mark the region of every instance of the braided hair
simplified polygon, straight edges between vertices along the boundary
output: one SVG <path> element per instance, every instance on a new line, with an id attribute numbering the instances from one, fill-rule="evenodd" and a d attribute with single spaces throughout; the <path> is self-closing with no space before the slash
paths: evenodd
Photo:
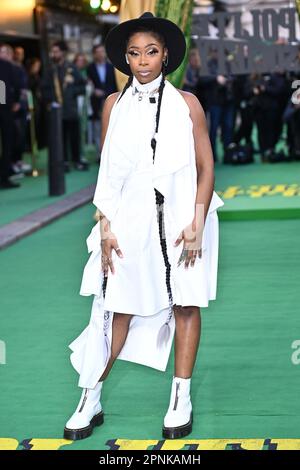
<path id="1" fill-rule="evenodd" d="M 118 98 L 117 103 L 118 103 L 126 91 L 131 85 L 133 80 L 133 75 L 131 74 L 128 79 L 128 80 L 123 89 L 122 92 Z"/>
<path id="2" fill-rule="evenodd" d="M 173 298 L 170 279 L 171 267 L 168 257 L 166 240 L 164 226 L 164 196 L 155 188 L 154 188 L 156 200 L 157 218 L 159 228 L 160 242 L 166 270 L 166 284 L 169 300 L 169 312 L 168 319 L 166 324 L 167 326 L 172 316 L 173 308 Z M 156 118 L 155 135 L 151 141 L 151 146 L 153 150 L 153 164 L 155 159 L 156 143 L 155 137 L 158 132 L 161 106 L 163 91 L 165 84 L 166 67 L 163 61 L 162 72 L 162 79 L 159 88 L 158 106 L 157 107 Z M 160 341 L 160 338 L 157 339 Z"/>
<path id="3" fill-rule="evenodd" d="M 154 187 L 156 204 L 158 226 L 159 228 L 160 243 L 164 261 L 166 270 L 166 284 L 169 301 L 169 312 L 167 321 L 163 326 L 167 326 L 167 334 L 164 330 L 160 331 L 158 338 L 158 344 L 160 344 L 163 339 L 167 341 L 170 332 L 168 324 L 173 314 L 173 298 L 170 279 L 171 266 L 168 257 L 166 240 L 164 228 L 164 196 Z M 155 122 L 155 133 L 150 142 L 153 153 L 153 164 L 155 159 L 156 143 L 156 137 L 158 132 L 163 92 L 165 86 L 166 66 L 165 62 L 162 63 L 162 78 L 159 86 L 158 95 L 158 101 Z M 131 85 L 133 80 L 133 76 L 131 73 L 117 101 L 118 103 L 126 91 Z M 107 277 L 104 277 L 103 284 L 103 296 L 105 297 L 106 286 L 107 282 Z M 149 29 L 138 28 L 139 30 L 149 32 Z M 159 35 L 160 40 L 164 45 L 164 39 Z M 154 35 L 159 33 L 153 32 Z"/>

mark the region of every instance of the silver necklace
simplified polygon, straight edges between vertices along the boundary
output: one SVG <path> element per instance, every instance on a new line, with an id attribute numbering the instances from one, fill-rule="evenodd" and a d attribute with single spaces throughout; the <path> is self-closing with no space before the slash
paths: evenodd
<path id="1" fill-rule="evenodd" d="M 149 95 L 149 97 L 152 97 L 157 91 L 158 93 L 159 87 L 151 91 L 141 91 L 136 88 L 138 87 L 133 87 L 132 94 L 132 95 L 136 95 L 134 94 L 138 93 L 138 101 L 141 101 L 145 95 Z"/>

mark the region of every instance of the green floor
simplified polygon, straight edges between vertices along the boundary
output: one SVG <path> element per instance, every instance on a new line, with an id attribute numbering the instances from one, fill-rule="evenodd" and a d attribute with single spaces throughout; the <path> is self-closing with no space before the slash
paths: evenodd
<path id="1" fill-rule="evenodd" d="M 299 398 L 300 378 L 300 367 L 291 363 L 292 342 L 300 338 L 299 292 L 300 276 L 299 220 L 273 221 L 221 221 L 220 226 L 220 256 L 217 300 L 211 303 L 208 309 L 202 309 L 203 328 L 200 348 L 192 384 L 192 396 L 194 411 L 194 427 L 189 439 L 252 438 L 299 438 L 300 402 Z M 61 439 L 65 422 L 77 404 L 81 390 L 77 386 L 78 376 L 70 364 L 68 345 L 88 323 L 92 298 L 78 296 L 83 267 L 88 258 L 85 241 L 93 224 L 94 207 L 90 204 L 74 212 L 0 252 L 0 282 L 2 290 L 0 301 L 0 339 L 6 343 L 7 363 L 0 365 L 0 447 L 6 437 L 20 442 L 19 449 L 35 439 Z M 165 374 L 136 364 L 118 360 L 103 389 L 102 403 L 105 411 L 105 425 L 96 429 L 89 439 L 65 445 L 64 449 L 108 449 L 108 441 L 116 439 L 146 439 L 161 440 L 161 424 L 168 405 L 173 365 L 173 354 Z"/>
<path id="2" fill-rule="evenodd" d="M 240 166 L 224 165 L 217 162 L 215 168 L 216 183 L 215 188 L 226 203 L 220 210 L 220 220 L 237 220 L 300 218 L 300 162 L 269 164 L 261 164 L 256 157 L 256 162 L 250 165 Z M 17 218 L 49 205 L 91 184 L 96 183 L 99 165 L 96 161 L 96 156 L 92 147 L 86 149 L 86 155 L 90 163 L 90 170 L 86 172 L 79 172 L 74 170 L 70 173 L 65 174 L 66 180 L 66 195 L 55 197 L 48 196 L 48 178 L 46 172 L 37 178 L 26 177 L 20 181 L 22 185 L 19 189 L 0 191 L 0 226 L 13 221 Z M 39 168 L 46 170 L 46 152 L 40 155 Z M 28 154 L 25 160 L 30 161 Z"/>
<path id="3" fill-rule="evenodd" d="M 60 196 L 49 196 L 49 186 L 47 172 L 47 155 L 46 151 L 41 151 L 37 163 L 37 167 L 41 172 L 40 176 L 36 177 L 26 176 L 20 180 L 21 185 L 19 188 L 11 190 L 2 190 L 0 193 L 0 226 L 13 221 L 17 218 L 28 214 L 34 211 L 47 206 L 63 198 L 68 195 L 95 183 L 99 166 L 96 162 L 96 156 L 94 148 L 91 146 L 86 148 L 85 156 L 90 163 L 90 167 L 89 171 L 79 171 L 73 170 L 69 173 L 65 173 L 65 181 L 66 191 L 64 195 Z M 31 164 L 31 160 L 30 155 L 26 154 L 23 160 Z"/>
<path id="4" fill-rule="evenodd" d="M 255 164 L 235 166 L 217 163 L 215 168 L 216 184 L 216 189 L 226 204 L 220 210 L 220 216 L 223 220 L 234 219 L 291 218 L 300 218 L 300 162 L 281 163 L 273 164 L 262 164 L 258 162 L 253 163 Z"/>

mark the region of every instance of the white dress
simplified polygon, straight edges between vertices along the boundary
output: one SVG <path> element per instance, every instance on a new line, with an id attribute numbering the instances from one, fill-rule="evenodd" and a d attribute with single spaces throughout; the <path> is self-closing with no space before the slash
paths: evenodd
<path id="1" fill-rule="evenodd" d="M 161 249 L 157 217 L 154 183 L 164 191 L 167 172 L 161 167 L 160 174 L 153 164 L 153 153 L 150 143 L 154 133 L 157 103 L 152 103 L 145 94 L 139 101 L 139 94 L 132 95 L 130 88 L 120 101 L 127 99 L 123 112 L 136 117 L 130 132 L 110 123 L 106 138 L 111 140 L 110 152 L 119 151 L 115 166 L 110 153 L 110 171 L 105 160 L 101 161 L 97 185 L 93 202 L 111 220 L 111 230 L 116 236 L 123 258 L 112 252 L 115 274 L 109 272 L 104 300 L 102 293 L 101 249 L 99 221 L 93 228 L 87 240 L 88 250 L 91 254 L 84 271 L 79 295 L 94 295 L 91 318 L 88 326 L 70 346 L 72 350 L 71 362 L 80 375 L 79 387 L 92 387 L 104 369 L 111 341 L 113 312 L 124 313 L 133 315 L 126 341 L 118 358 L 135 362 L 162 370 L 166 369 L 175 330 L 175 320 L 173 315 L 169 323 L 171 333 L 164 346 L 158 346 L 157 337 L 159 330 L 169 317 L 169 300 L 166 282 L 166 269 Z M 185 269 L 183 264 L 176 266 L 183 247 L 183 242 L 175 248 L 173 244 L 179 234 L 177 223 L 180 216 L 180 207 L 172 206 L 168 194 L 175 192 L 177 182 L 174 178 L 165 193 L 164 216 L 168 258 L 171 265 L 171 285 L 174 305 L 207 307 L 210 300 L 216 299 L 218 252 L 218 222 L 217 209 L 224 203 L 214 191 L 205 224 L 202 245 L 202 258 L 197 258 L 194 266 Z M 187 124 L 187 130 L 191 146 L 189 166 L 184 162 L 181 166 L 186 171 L 181 173 L 191 179 L 191 201 L 196 194 L 196 170 L 192 124 L 184 99 L 170 83 L 166 82 L 164 93 L 173 93 L 173 102 L 178 99 L 176 110 L 182 105 L 183 125 Z M 151 91 L 160 84 L 160 76 L 151 82 L 142 86 L 134 77 L 133 85 L 144 91 Z M 104 189 L 110 174 L 116 175 L 121 164 L 121 177 Z M 182 209 L 182 220 L 192 221 L 192 203 L 190 211 Z M 164 132 L 171 117 L 161 115 L 160 125 Z M 117 109 L 115 104 L 113 109 L 115 124 L 123 111 Z M 189 190 L 186 185 L 177 199 L 182 201 Z M 157 147 L 158 169 L 160 154 L 164 153 L 158 142 Z M 116 192 L 111 191 L 114 185 L 119 187 Z M 179 146 L 174 135 L 174 145 Z M 103 198 L 98 190 L 103 188 Z M 180 176 L 180 170 L 172 174 Z M 156 101 L 159 93 L 154 93 Z M 111 202 L 117 200 L 113 208 Z"/>

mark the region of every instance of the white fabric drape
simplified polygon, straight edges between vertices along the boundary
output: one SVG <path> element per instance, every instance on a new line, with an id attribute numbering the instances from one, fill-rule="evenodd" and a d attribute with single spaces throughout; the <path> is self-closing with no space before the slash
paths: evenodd
<path id="1" fill-rule="evenodd" d="M 100 167 L 93 202 L 110 220 L 112 232 L 116 235 L 120 247 L 124 255 L 123 259 L 112 252 L 116 275 L 109 273 L 105 299 L 102 294 L 101 248 L 99 221 L 93 228 L 87 239 L 87 246 L 90 256 L 84 268 L 79 295 L 94 295 L 90 322 L 83 332 L 70 344 L 72 364 L 80 375 L 79 386 L 93 388 L 104 370 L 108 359 L 107 347 L 111 343 L 113 312 L 133 314 L 127 338 L 118 358 L 138 363 L 164 371 L 167 365 L 175 330 L 174 315 L 170 322 L 170 335 L 162 346 L 157 343 L 158 332 L 168 318 L 168 298 L 165 280 L 165 267 L 161 251 L 156 215 L 154 187 L 164 195 L 165 229 L 168 256 L 171 266 L 171 282 L 174 304 L 207 307 L 210 300 L 216 299 L 219 231 L 217 209 L 224 204 L 216 192 L 213 193 L 204 227 L 201 259 L 197 258 L 195 266 L 186 270 L 183 265 L 176 267 L 183 245 L 174 247 L 173 243 L 182 231 L 192 220 L 194 216 L 197 181 L 193 124 L 189 114 L 189 108 L 181 94 L 170 82 L 166 81 L 163 96 L 154 165 L 150 143 L 155 127 L 156 104 L 150 104 L 148 99 L 138 100 L 138 95 L 132 95 L 132 87 L 127 90 L 120 101 L 115 103 L 112 109 L 108 129 L 102 150 Z M 160 84 L 160 76 L 151 82 L 142 86 L 134 77 L 133 85 L 145 92 L 152 90 Z"/>

